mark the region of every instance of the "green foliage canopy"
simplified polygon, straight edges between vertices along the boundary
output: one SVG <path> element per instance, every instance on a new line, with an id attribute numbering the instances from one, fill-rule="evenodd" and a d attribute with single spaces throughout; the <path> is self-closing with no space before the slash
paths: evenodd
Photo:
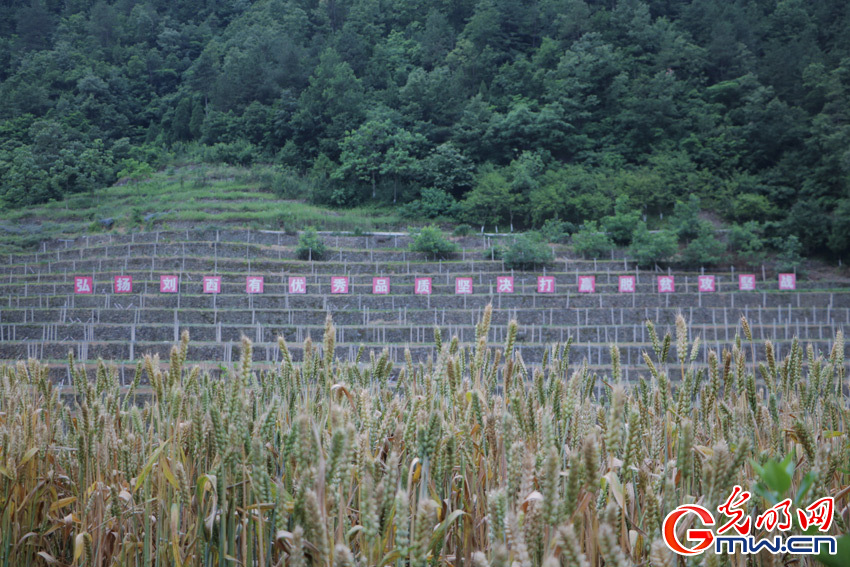
<path id="1" fill-rule="evenodd" d="M 0 19 L 0 203 L 15 208 L 97 189 L 124 176 L 140 176 L 174 162 L 209 160 L 239 164 L 272 163 L 286 167 L 311 202 L 341 206 L 434 201 L 424 188 L 442 190 L 462 205 L 439 212 L 476 226 L 529 229 L 556 218 L 578 226 L 590 220 L 602 222 L 617 244 L 629 243 L 637 214 L 655 227 L 655 219 L 674 217 L 670 227 L 685 242 L 698 238 L 693 220 L 700 211 L 716 211 L 726 223 L 768 222 L 779 237 L 797 236 L 804 254 L 847 255 L 850 125 L 845 114 L 850 105 L 850 15 L 843 1 L 795 2 L 768 0 L 758 2 L 637 0 L 604 3 L 584 0 L 471 0 L 386 6 L 364 0 L 318 3 L 306 0 L 182 2 L 100 0 L 95 2 L 7 1 Z"/>

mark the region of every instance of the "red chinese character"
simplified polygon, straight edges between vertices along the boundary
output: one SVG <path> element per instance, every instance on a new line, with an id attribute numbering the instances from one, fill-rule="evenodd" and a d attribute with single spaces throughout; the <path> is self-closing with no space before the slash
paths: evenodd
<path id="1" fill-rule="evenodd" d="M 415 294 L 430 295 L 432 292 L 432 282 L 431 278 L 415 278 Z"/>
<path id="2" fill-rule="evenodd" d="M 306 277 L 289 277 L 289 294 L 306 294 Z"/>
<path id="3" fill-rule="evenodd" d="M 755 525 L 757 529 L 762 529 L 763 525 L 768 532 L 777 528 L 781 531 L 789 530 L 792 526 L 792 517 L 790 513 L 791 499 L 789 498 L 780 502 L 757 517 Z"/>
<path id="4" fill-rule="evenodd" d="M 750 498 L 751 494 L 745 491 L 739 486 L 735 485 L 732 493 L 725 503 L 716 508 L 723 515 L 733 519 L 718 529 L 717 534 L 721 535 L 730 529 L 733 529 L 741 535 L 745 535 L 750 533 L 751 525 L 751 518 L 747 516 L 741 508 Z"/>
<path id="5" fill-rule="evenodd" d="M 514 293 L 514 278 L 511 276 L 502 276 L 497 278 L 497 293 Z"/>
<path id="6" fill-rule="evenodd" d="M 834 497 L 825 497 L 816 501 L 803 510 L 799 509 L 797 511 L 798 518 L 801 528 L 805 531 L 811 526 L 817 526 L 820 531 L 824 532 L 828 531 L 831 526 L 833 520 L 834 506 Z"/>

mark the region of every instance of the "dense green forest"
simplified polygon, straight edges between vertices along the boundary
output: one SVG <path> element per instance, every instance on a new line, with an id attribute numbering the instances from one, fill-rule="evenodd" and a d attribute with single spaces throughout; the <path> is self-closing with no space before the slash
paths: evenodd
<path id="1" fill-rule="evenodd" d="M 19 207 L 98 189 L 123 177 L 138 178 L 175 160 L 276 165 L 275 189 L 283 196 L 338 206 L 396 203 L 411 218 L 450 218 L 476 225 L 538 227 L 551 218 L 575 228 L 588 220 L 630 219 L 636 213 L 653 227 L 688 218 L 695 208 L 716 213 L 714 219 L 769 237 L 797 236 L 804 253 L 842 256 L 850 250 L 850 5 L 844 0 L 406 0 L 187 0 L 24 0 L 3 0 L 0 16 L 0 192 L 3 207 Z M 699 222 L 678 232 L 697 238 Z"/>

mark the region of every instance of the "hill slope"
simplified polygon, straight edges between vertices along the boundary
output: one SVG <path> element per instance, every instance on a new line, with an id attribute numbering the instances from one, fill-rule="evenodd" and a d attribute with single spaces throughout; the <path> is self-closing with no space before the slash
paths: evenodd
<path id="1" fill-rule="evenodd" d="M 324 230 L 369 231 L 399 227 L 401 220 L 391 209 L 378 207 L 335 210 L 308 204 L 302 201 L 281 199 L 270 190 L 268 183 L 269 170 L 265 168 L 190 166 L 179 168 L 168 168 L 146 180 L 137 182 L 124 181 L 115 186 L 100 189 L 96 192 L 72 195 L 65 199 L 22 209 L 7 209 L 0 212 L 0 251 L 13 252 L 34 247 L 44 240 L 63 238 L 73 239 L 82 235 L 109 232 L 123 233 L 180 228 L 220 228 L 229 227 L 293 231 L 313 225 Z"/>
<path id="2" fill-rule="evenodd" d="M 850 9 L 845 1 L 662 0 L 602 2 L 579 0 L 424 0 L 400 5 L 382 0 L 281 0 L 202 2 L 123 1 L 75 2 L 17 0 L 5 3 L 0 26 L 0 196 L 8 207 L 34 204 L 69 193 L 95 191 L 119 177 L 157 169 L 179 157 L 242 164 L 273 160 L 292 174 L 287 194 L 296 199 L 311 185 L 314 203 L 347 205 L 425 200 L 413 215 L 449 215 L 492 226 L 536 226 L 554 216 L 577 224 L 610 214 L 615 197 L 622 195 L 651 222 L 691 193 L 701 197 L 701 207 L 720 211 L 728 221 L 770 223 L 771 232 L 800 237 L 806 253 L 845 255 L 850 249 L 849 122 L 850 94 Z"/>

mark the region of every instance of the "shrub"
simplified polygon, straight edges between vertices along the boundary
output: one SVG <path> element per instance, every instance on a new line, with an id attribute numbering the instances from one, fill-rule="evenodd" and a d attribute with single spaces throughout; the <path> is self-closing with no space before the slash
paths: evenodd
<path id="1" fill-rule="evenodd" d="M 683 253 L 683 258 L 686 263 L 691 266 L 704 266 L 716 264 L 722 259 L 726 246 L 715 237 L 714 230 L 710 223 L 699 223 L 693 233 L 697 236 L 688 244 Z"/>
<path id="2" fill-rule="evenodd" d="M 152 167 L 148 163 L 139 161 L 131 158 L 122 160 L 119 166 L 120 170 L 118 171 L 117 176 L 120 179 L 128 179 L 133 182 L 137 182 L 149 178 L 153 175 L 154 171 Z"/>
<path id="3" fill-rule="evenodd" d="M 764 219 L 775 218 L 777 214 L 777 209 L 769 200 L 766 196 L 752 193 L 740 193 L 733 199 L 729 210 L 733 219 L 740 221 L 748 221 L 758 219 Z"/>
<path id="4" fill-rule="evenodd" d="M 451 218 L 457 213 L 458 205 L 454 198 L 444 190 L 429 187 L 422 189 L 420 199 L 415 200 L 401 207 L 399 212 L 402 217 L 416 219 L 424 218 L 428 219 L 445 218 Z"/>
<path id="5" fill-rule="evenodd" d="M 446 258 L 457 251 L 457 245 L 444 237 L 441 230 L 437 227 L 432 225 L 420 229 L 414 233 L 414 240 L 410 245 L 410 250 L 416 252 L 422 252 L 434 258 Z"/>
<path id="6" fill-rule="evenodd" d="M 272 223 L 275 229 L 282 230 L 285 234 L 292 235 L 297 234 L 297 226 L 295 218 L 291 212 L 285 211 L 280 211 L 275 217 Z"/>
<path id="7" fill-rule="evenodd" d="M 458 225 L 457 225 L 453 231 L 453 235 L 461 237 L 463 236 L 467 236 L 473 233 L 474 230 L 473 227 L 468 224 L 463 223 Z"/>
<path id="8" fill-rule="evenodd" d="M 482 257 L 486 260 L 500 260 L 504 258 L 505 251 L 505 247 L 501 245 L 494 245 L 489 248 L 483 253 Z"/>
<path id="9" fill-rule="evenodd" d="M 297 257 L 303 260 L 311 259 L 314 260 L 320 260 L 324 258 L 327 252 L 327 247 L 319 237 L 314 227 L 309 227 L 300 234 L 296 251 Z"/>
<path id="10" fill-rule="evenodd" d="M 668 261 L 678 250 L 678 244 L 675 234 L 668 230 L 661 230 L 654 232 L 649 231 L 644 222 L 640 222 L 631 239 L 630 254 L 640 266 L 648 267 L 660 262 Z"/>
<path id="11" fill-rule="evenodd" d="M 547 219 L 544 223 L 540 230 L 541 235 L 547 242 L 554 243 L 562 243 L 569 241 L 569 236 L 575 232 L 576 228 L 574 224 L 570 222 L 557 219 Z"/>
<path id="12" fill-rule="evenodd" d="M 600 257 L 610 252 L 613 247 L 613 243 L 611 239 L 605 232 L 601 231 L 596 221 L 587 221 L 576 234 L 573 235 L 572 242 L 575 252 L 583 256 Z"/>
<path id="13" fill-rule="evenodd" d="M 356 205 L 361 201 L 361 197 L 357 189 L 357 187 L 351 184 L 342 184 L 340 185 L 331 186 L 330 195 L 328 203 L 334 206 L 341 207 L 351 207 Z M 321 200 L 315 201 L 318 204 L 322 204 Z"/>
<path id="14" fill-rule="evenodd" d="M 602 218 L 602 226 L 607 231 L 614 243 L 621 245 L 625 245 L 629 243 L 640 221 L 640 214 L 637 210 L 630 208 L 628 197 L 622 195 L 616 199 L 614 215 Z"/>
<path id="15" fill-rule="evenodd" d="M 261 190 L 272 192 L 279 197 L 286 199 L 303 198 L 304 195 L 308 195 L 311 189 L 309 181 L 297 172 L 287 168 L 273 168 L 275 169 L 265 171 L 260 174 L 260 186 Z"/>
<path id="16" fill-rule="evenodd" d="M 203 155 L 205 161 L 211 163 L 223 163 L 246 166 L 250 165 L 259 151 L 253 144 L 243 140 L 240 140 L 229 143 L 219 142 L 204 148 Z"/>
<path id="17" fill-rule="evenodd" d="M 516 236 L 504 251 L 503 258 L 506 267 L 510 269 L 524 270 L 529 269 L 534 269 L 539 266 L 549 264 L 553 259 L 553 253 L 551 249 L 539 233 L 529 233 Z"/>

